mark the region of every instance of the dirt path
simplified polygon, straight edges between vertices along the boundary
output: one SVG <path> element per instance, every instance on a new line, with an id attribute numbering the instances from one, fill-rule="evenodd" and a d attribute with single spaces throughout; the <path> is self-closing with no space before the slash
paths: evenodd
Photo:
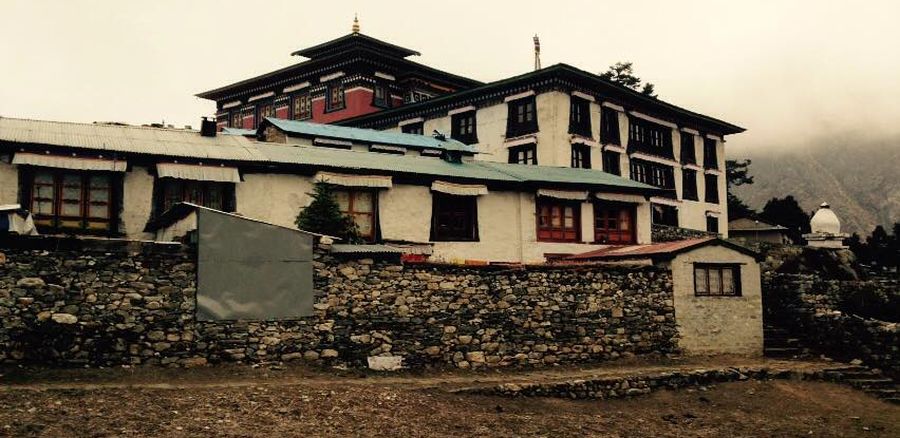
<path id="1" fill-rule="evenodd" d="M 378 385 L 389 388 L 422 389 L 437 388 L 449 390 L 465 387 L 507 383 L 553 382 L 570 380 L 690 371 L 700 369 L 746 368 L 766 367 L 770 369 L 801 371 L 819 370 L 836 366 L 834 362 L 814 361 L 782 361 L 765 359 L 720 357 L 715 359 L 697 358 L 651 362 L 639 361 L 604 364 L 591 367 L 557 367 L 539 370 L 513 370 L 478 372 L 405 372 L 382 374 L 312 369 L 304 366 L 273 367 L 226 366 L 198 368 L 188 370 L 159 368 L 68 370 L 40 369 L 9 369 L 0 375 L 0 392 L 28 390 L 32 391 L 65 390 L 135 389 L 170 390 L 189 389 L 245 388 L 263 386 L 345 387 Z"/>

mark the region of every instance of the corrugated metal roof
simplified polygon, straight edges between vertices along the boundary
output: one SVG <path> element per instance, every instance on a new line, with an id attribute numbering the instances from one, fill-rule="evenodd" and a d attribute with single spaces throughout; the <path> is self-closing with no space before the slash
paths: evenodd
<path id="1" fill-rule="evenodd" d="M 35 120 L 0 117 L 0 141 L 41 144 L 102 151 L 210 159 L 244 161 L 259 161 L 265 159 L 253 146 L 251 141 L 241 136 L 234 135 L 210 137 L 201 136 L 197 131 L 107 124 L 91 124 Z"/>
<path id="2" fill-rule="evenodd" d="M 512 176 L 519 180 L 538 183 L 545 182 L 575 184 L 585 184 L 602 186 L 623 187 L 652 191 L 665 191 L 662 189 L 598 170 L 592 169 L 525 165 L 483 161 L 475 161 L 477 165 L 495 170 Z"/>
<path id="3" fill-rule="evenodd" d="M 702 237 L 704 238 L 689 239 L 678 241 L 639 245 L 615 246 L 569 256 L 564 260 L 577 261 L 623 259 L 646 259 L 661 256 L 670 256 L 697 247 L 713 244 L 727 247 L 758 258 L 758 253 L 746 248 L 715 237 Z"/>
<path id="4" fill-rule="evenodd" d="M 391 246 L 376 244 L 361 244 L 357 245 L 351 244 L 332 244 L 331 249 L 331 253 L 342 254 L 403 254 L 402 250 Z"/>
<path id="5" fill-rule="evenodd" d="M 448 162 L 439 158 L 362 152 L 317 146 L 290 145 L 260 142 L 255 145 L 271 162 L 349 169 L 368 170 L 396 173 L 407 173 L 474 179 L 481 180 L 518 182 L 517 178 L 495 170 L 470 163 L 461 164 Z"/>
<path id="6" fill-rule="evenodd" d="M 370 144 L 379 144 L 405 146 L 411 148 L 425 148 L 472 152 L 478 152 L 474 147 L 452 139 L 440 140 L 431 136 L 382 131 L 376 130 L 307 122 L 267 117 L 266 121 L 283 131 L 291 134 L 315 137 L 323 137 L 347 140 Z"/>
<path id="7" fill-rule="evenodd" d="M 246 129 L 238 128 L 224 127 L 221 132 L 221 134 L 232 135 L 239 135 L 246 136 L 255 137 L 257 131 L 252 129 Z"/>

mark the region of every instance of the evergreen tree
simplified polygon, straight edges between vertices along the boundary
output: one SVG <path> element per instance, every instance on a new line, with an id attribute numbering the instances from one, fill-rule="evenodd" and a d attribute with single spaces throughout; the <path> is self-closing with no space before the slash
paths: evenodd
<path id="1" fill-rule="evenodd" d="M 758 213 L 745 204 L 742 200 L 732 193 L 731 188 L 737 186 L 748 184 L 753 184 L 753 177 L 748 173 L 751 160 L 747 159 L 742 161 L 734 160 L 726 160 L 727 201 L 728 215 L 729 219 L 746 218 L 755 218 Z"/>
<path id="2" fill-rule="evenodd" d="M 654 85 L 651 83 L 642 83 L 642 80 L 633 73 L 633 62 L 618 62 L 610 67 L 607 71 L 598 75 L 602 78 L 619 84 L 641 93 L 650 97 L 656 98 L 657 96 L 654 91 Z"/>
<path id="3" fill-rule="evenodd" d="M 788 236 L 796 243 L 801 243 L 802 239 L 802 234 L 810 232 L 810 216 L 801 208 L 796 200 L 791 194 L 783 198 L 773 198 L 766 203 L 761 214 L 762 218 L 768 222 L 784 226 L 788 229 Z"/>
<path id="4" fill-rule="evenodd" d="M 323 182 L 317 182 L 314 187 L 314 193 L 309 194 L 313 199 L 309 206 L 301 209 L 295 222 L 298 228 L 302 230 L 341 238 L 346 243 L 357 243 L 361 241 L 358 228 L 351 217 L 341 212 L 334 195 L 331 185 Z"/>

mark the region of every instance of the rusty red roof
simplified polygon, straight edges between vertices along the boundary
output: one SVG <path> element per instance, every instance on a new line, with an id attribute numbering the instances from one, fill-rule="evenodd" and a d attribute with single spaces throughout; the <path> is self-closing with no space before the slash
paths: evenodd
<path id="1" fill-rule="evenodd" d="M 726 241 L 716 237 L 704 237 L 677 241 L 638 245 L 615 246 L 570 256 L 564 259 L 570 261 L 583 261 L 611 259 L 639 259 L 670 258 L 679 253 L 698 247 L 709 245 L 721 245 L 758 258 L 757 253 L 741 246 Z"/>

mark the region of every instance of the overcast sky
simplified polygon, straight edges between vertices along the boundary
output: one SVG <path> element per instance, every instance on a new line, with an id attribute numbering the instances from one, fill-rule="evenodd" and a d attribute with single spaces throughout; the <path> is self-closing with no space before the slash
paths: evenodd
<path id="1" fill-rule="evenodd" d="M 734 149 L 794 145 L 831 130 L 862 129 L 875 136 L 900 132 L 900 1 L 755 0 L 751 1 L 513 1 L 341 1 L 337 2 L 285 1 L 82 1 L 0 0 L 0 116 L 79 121 L 118 121 L 137 124 L 164 120 L 173 124 L 197 126 L 201 116 L 214 113 L 214 103 L 193 97 L 197 93 L 301 61 L 289 53 L 349 33 L 354 12 L 358 12 L 363 33 L 422 52 L 417 62 L 487 82 L 532 70 L 532 34 L 541 36 L 543 65 L 563 62 L 597 73 L 619 60 L 633 61 L 639 76 L 654 83 L 661 99 L 747 128 L 749 132 L 728 138 Z"/>

